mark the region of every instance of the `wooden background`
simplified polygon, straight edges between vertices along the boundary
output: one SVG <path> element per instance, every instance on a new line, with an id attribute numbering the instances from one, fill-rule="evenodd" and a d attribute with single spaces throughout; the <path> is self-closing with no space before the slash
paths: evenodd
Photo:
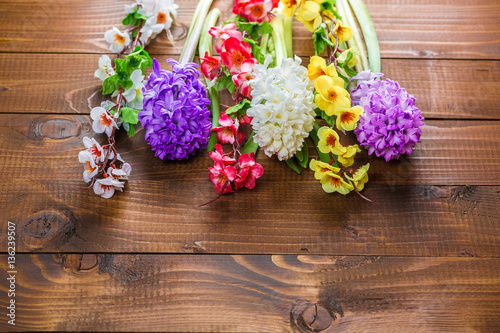
<path id="1" fill-rule="evenodd" d="M 100 54 L 109 53 L 103 38 L 103 32 L 122 21 L 124 0 L 0 0 L 0 250 L 0 330 L 212 331 L 311 332 L 500 332 L 500 19 L 499 0 L 366 0 L 380 40 L 383 72 L 415 95 L 426 121 L 421 140 L 410 157 L 388 163 L 362 153 L 362 162 L 371 162 L 370 179 L 364 194 L 377 202 L 371 205 L 356 196 L 326 195 L 310 171 L 298 176 L 274 158 L 257 155 L 265 170 L 255 189 L 226 195 L 210 206 L 196 208 L 216 195 L 208 176 L 209 157 L 205 152 L 183 163 L 157 160 L 144 141 L 142 128 L 133 139 L 120 134 L 117 149 L 134 170 L 125 191 L 108 200 L 74 188 L 83 184 L 77 156 L 83 136 L 93 136 L 88 112 L 102 100 L 99 80 L 93 77 Z M 161 61 L 178 56 L 196 4 L 194 0 L 179 1 L 179 24 L 174 28 L 175 47 L 162 35 L 147 50 Z M 17 246 L 16 327 L 8 326 L 5 311 L 7 304 L 7 221 L 16 222 Z M 314 52 L 310 35 L 297 21 L 294 26 L 294 51 L 305 59 Z M 216 0 L 224 18 L 230 17 L 231 0 Z"/>

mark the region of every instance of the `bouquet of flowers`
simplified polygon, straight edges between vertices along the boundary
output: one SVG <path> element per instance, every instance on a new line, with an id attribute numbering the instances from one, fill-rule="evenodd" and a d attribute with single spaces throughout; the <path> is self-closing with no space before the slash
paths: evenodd
<path id="1" fill-rule="evenodd" d="M 211 155 L 215 165 L 210 170 L 210 178 L 220 194 L 238 189 L 239 173 L 232 167 L 244 137 L 238 129 L 241 124 L 250 124 L 254 132 L 244 147 L 251 145 L 253 154 L 258 146 L 269 156 L 275 155 L 297 173 L 301 173 L 300 166 L 312 169 L 325 191 L 346 194 L 353 191 L 360 195 L 368 178 L 369 163 L 358 167 L 355 163 L 355 156 L 365 147 L 371 155 L 382 156 L 388 161 L 405 153 L 409 154 L 415 143 L 419 141 L 423 119 L 414 103 L 415 99 L 396 83 L 390 80 L 381 81 L 378 43 L 371 20 L 361 0 L 315 0 L 298 2 L 282 0 L 279 10 L 277 2 L 271 0 L 253 1 L 236 1 L 232 12 L 236 15 L 221 26 L 209 28 L 208 32 L 214 38 L 215 50 L 221 57 L 213 57 L 210 50 L 203 49 L 201 69 L 210 87 L 216 90 L 228 89 L 236 103 L 219 116 L 214 114 L 212 131 L 216 131 L 218 143 L 233 143 L 233 150 L 225 154 L 219 144 Z M 312 34 L 316 55 L 311 58 L 307 69 L 301 65 L 301 59 L 293 56 L 291 38 L 285 42 L 285 36 L 291 36 L 291 20 L 295 15 Z M 346 146 L 342 144 L 341 136 L 353 130 L 360 144 Z M 318 149 L 319 159 L 310 160 L 306 138 L 310 136 Z M 217 110 L 218 98 L 212 98 L 212 108 Z M 320 126 L 316 118 L 320 118 L 326 126 Z M 361 27 L 364 43 L 357 25 Z"/>

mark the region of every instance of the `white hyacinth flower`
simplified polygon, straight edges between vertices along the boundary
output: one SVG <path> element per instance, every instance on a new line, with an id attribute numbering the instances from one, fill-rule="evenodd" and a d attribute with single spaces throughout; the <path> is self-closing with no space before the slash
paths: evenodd
<path id="1" fill-rule="evenodd" d="M 95 71 L 94 76 L 98 78 L 103 81 L 107 78 L 115 74 L 115 70 L 114 70 L 112 65 L 111 60 L 108 55 L 104 55 L 99 58 L 99 68 Z"/>
<path id="2" fill-rule="evenodd" d="M 117 180 L 112 177 L 106 177 L 108 178 L 98 179 L 96 180 L 93 186 L 94 192 L 102 197 L 107 199 L 112 197 L 117 189 L 122 192 L 123 192 L 123 188 L 124 186 L 123 182 L 121 182 Z"/>
<path id="3" fill-rule="evenodd" d="M 90 182 L 94 176 L 98 174 L 98 168 L 91 153 L 89 151 L 85 150 L 86 151 L 80 151 L 79 154 L 79 162 L 84 164 L 84 167 L 83 178 L 86 183 Z"/>
<path id="4" fill-rule="evenodd" d="M 274 68 L 268 68 L 272 56 L 268 56 L 263 64 L 254 65 L 255 78 L 250 81 L 252 99 L 251 106 L 247 111 L 247 115 L 253 118 L 251 124 L 255 132 L 254 141 L 262 147 L 266 155 L 271 156 L 275 153 L 280 161 L 293 157 L 297 151 L 301 150 L 304 140 L 312 129 L 315 115 L 313 97 L 313 86 L 309 81 L 306 68 L 300 65 L 302 60 L 298 57 L 283 59 L 281 66 Z"/>
<path id="5" fill-rule="evenodd" d="M 130 37 L 128 33 L 119 31 L 115 26 L 114 28 L 107 31 L 104 36 L 106 41 L 110 44 L 110 50 L 115 53 L 119 53 L 126 47 L 128 47 L 131 41 Z"/>

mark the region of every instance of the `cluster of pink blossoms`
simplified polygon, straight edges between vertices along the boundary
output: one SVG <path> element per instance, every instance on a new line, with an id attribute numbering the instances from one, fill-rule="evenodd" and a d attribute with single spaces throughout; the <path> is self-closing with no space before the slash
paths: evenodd
<path id="1" fill-rule="evenodd" d="M 235 22 L 219 27 L 214 27 L 210 28 L 209 33 L 215 40 L 215 51 L 220 54 L 220 57 L 210 57 L 207 52 L 204 57 L 201 57 L 202 62 L 200 68 L 203 74 L 210 80 L 215 81 L 225 74 L 222 65 L 226 67 L 230 72 L 233 81 L 237 89 L 235 92 L 235 100 L 241 100 L 237 96 L 250 97 L 250 90 L 249 81 L 254 78 L 253 68 L 258 62 L 253 56 L 251 46 L 248 42 L 243 41 L 243 34 L 237 30 Z"/>
<path id="2" fill-rule="evenodd" d="M 251 22 L 256 22 L 261 23 L 265 21 L 270 22 L 271 18 L 271 11 L 278 7 L 280 0 L 236 0 L 232 10 L 234 15 L 239 15 L 244 18 Z"/>
<path id="3" fill-rule="evenodd" d="M 217 137 L 220 143 L 229 143 L 233 145 L 233 150 L 225 154 L 221 144 L 215 144 L 215 151 L 208 153 L 214 162 L 214 167 L 209 169 L 209 179 L 215 184 L 215 189 L 220 195 L 229 192 L 245 187 L 249 189 L 253 189 L 257 178 L 261 177 L 264 170 L 262 166 L 255 161 L 255 156 L 253 152 L 249 153 L 241 154 L 240 149 L 240 145 L 244 140 L 244 134 L 239 131 L 239 124 L 248 124 L 248 117 L 244 116 L 240 118 L 241 122 L 237 119 L 233 121 L 226 113 L 222 113 L 219 121 L 220 127 L 211 129 L 217 133 Z"/>

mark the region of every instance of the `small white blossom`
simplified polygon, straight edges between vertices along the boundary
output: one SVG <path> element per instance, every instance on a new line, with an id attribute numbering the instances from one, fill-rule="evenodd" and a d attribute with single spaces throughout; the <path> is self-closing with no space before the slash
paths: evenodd
<path id="1" fill-rule="evenodd" d="M 120 169 L 118 168 L 109 167 L 107 171 L 108 175 L 112 176 L 114 179 L 119 180 L 128 180 L 128 176 L 130 175 L 131 171 L 131 167 L 128 163 L 124 163 Z"/>
<path id="2" fill-rule="evenodd" d="M 133 108 L 137 109 L 142 110 L 142 104 L 143 98 L 142 89 L 144 86 L 144 76 L 139 68 L 138 70 L 133 71 L 130 77 L 133 83 L 132 88 L 128 89 L 123 92 L 123 97 L 127 102 L 127 106 Z M 116 91 L 112 93 L 112 97 L 117 97 L 120 92 Z"/>
<path id="3" fill-rule="evenodd" d="M 102 197 L 107 199 L 112 197 L 117 189 L 118 190 L 122 192 L 123 192 L 123 188 L 124 186 L 123 182 L 121 182 L 117 180 L 112 177 L 109 177 L 101 179 L 96 180 L 96 181 L 93 186 L 94 192 Z"/>
<path id="4" fill-rule="evenodd" d="M 93 158 L 96 162 L 103 162 L 105 158 L 104 150 L 100 144 L 93 138 L 89 139 L 88 137 L 84 137 L 83 139 L 83 143 L 87 149 L 87 151 L 91 153 Z"/>
<path id="5" fill-rule="evenodd" d="M 313 86 L 309 81 L 306 68 L 300 65 L 302 60 L 297 57 L 293 59 L 283 59 L 281 66 L 274 68 L 268 68 L 272 56 L 268 56 L 263 64 L 254 65 L 255 78 L 250 81 L 252 99 L 251 106 L 247 111 L 247 115 L 253 118 L 251 123 L 255 132 L 254 141 L 262 147 L 266 155 L 271 156 L 275 153 L 280 160 L 285 160 L 295 155 L 302 147 L 304 140 L 312 129 L 315 115 L 313 97 Z"/>
<path id="6" fill-rule="evenodd" d="M 119 31 L 115 26 L 114 28 L 107 31 L 104 36 L 106 41 L 110 44 L 110 50 L 115 53 L 120 53 L 124 48 L 129 46 L 131 40 L 129 35 L 127 34 L 129 33 Z"/>
<path id="7" fill-rule="evenodd" d="M 83 178 L 86 183 L 90 182 L 94 176 L 98 173 L 98 168 L 90 152 L 85 150 L 86 151 L 80 151 L 79 154 L 79 162 L 84 164 L 84 167 Z"/>
<path id="8" fill-rule="evenodd" d="M 117 128 L 117 125 L 113 118 L 109 114 L 103 107 L 96 107 L 91 110 L 90 116 L 93 120 L 93 130 L 97 133 L 101 133 L 105 132 L 108 136 L 108 137 L 112 135 L 113 128 Z"/>
<path id="9" fill-rule="evenodd" d="M 104 55 L 99 58 L 99 68 L 95 71 L 94 76 L 98 78 L 103 81 L 107 78 L 115 74 L 115 70 L 114 70 L 112 65 L 111 60 L 107 55 Z"/>

